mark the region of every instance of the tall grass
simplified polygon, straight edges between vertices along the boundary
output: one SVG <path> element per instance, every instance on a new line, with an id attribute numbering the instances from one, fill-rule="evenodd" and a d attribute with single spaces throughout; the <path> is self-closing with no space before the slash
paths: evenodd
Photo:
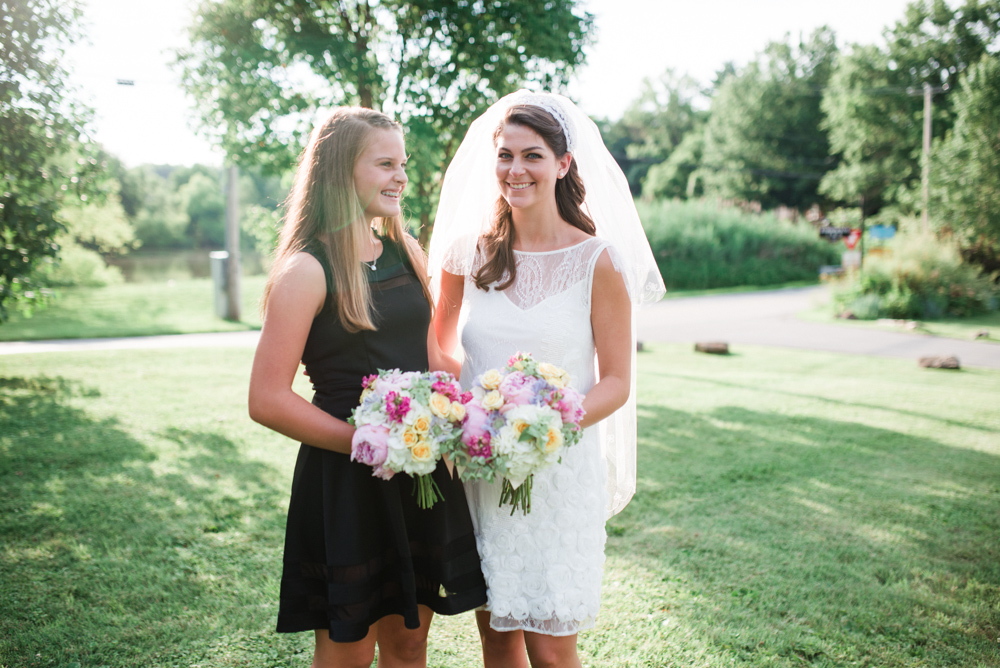
<path id="1" fill-rule="evenodd" d="M 764 286 L 804 280 L 817 280 L 820 266 L 839 263 L 839 248 L 819 238 L 815 229 L 805 222 L 795 225 L 780 221 L 772 214 L 748 214 L 734 208 L 723 208 L 706 201 L 674 201 L 637 202 L 638 211 L 662 276 L 668 288 L 687 289 L 702 289 L 745 285 Z"/>

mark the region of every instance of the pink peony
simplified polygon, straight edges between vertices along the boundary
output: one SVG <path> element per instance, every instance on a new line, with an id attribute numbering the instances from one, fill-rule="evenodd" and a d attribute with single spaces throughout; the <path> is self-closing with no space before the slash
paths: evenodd
<path id="1" fill-rule="evenodd" d="M 518 406 L 531 404 L 536 397 L 535 388 L 537 381 L 534 377 L 526 375 L 518 371 L 508 373 L 498 388 L 508 404 L 518 405 Z"/>
<path id="2" fill-rule="evenodd" d="M 466 415 L 463 425 L 462 441 L 471 448 L 477 446 L 485 442 L 488 448 L 490 440 L 490 434 L 488 429 L 491 418 L 490 413 L 484 409 L 477 402 L 471 402 L 466 405 Z"/>
<path id="3" fill-rule="evenodd" d="M 351 459 L 367 465 L 380 468 L 387 458 L 389 431 L 385 426 L 366 424 L 357 428 L 352 438 Z"/>

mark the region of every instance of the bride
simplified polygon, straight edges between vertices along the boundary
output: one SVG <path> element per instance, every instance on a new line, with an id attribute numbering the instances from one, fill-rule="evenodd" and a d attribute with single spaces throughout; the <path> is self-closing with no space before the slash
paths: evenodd
<path id="1" fill-rule="evenodd" d="M 430 249 L 430 271 L 439 296 L 434 325 L 442 346 L 449 352 L 462 349 L 462 386 L 490 368 L 502 368 L 513 353 L 522 351 L 567 370 L 573 386 L 585 396 L 584 437 L 555 464 L 535 474 L 530 514 L 514 513 L 499 505 L 501 482 L 470 481 L 466 486 L 488 590 L 488 604 L 476 612 L 486 667 L 579 666 L 577 632 L 593 627 L 599 607 L 605 543 L 605 519 L 626 505 L 635 490 L 635 345 L 632 305 L 659 299 L 663 285 L 634 208 L 626 180 L 604 146 L 596 126 L 569 101 L 561 96 L 521 92 L 503 98 L 474 123 L 446 174 Z"/>

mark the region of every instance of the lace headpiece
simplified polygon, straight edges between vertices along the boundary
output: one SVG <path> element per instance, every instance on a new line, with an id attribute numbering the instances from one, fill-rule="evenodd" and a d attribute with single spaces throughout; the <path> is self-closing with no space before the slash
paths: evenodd
<path id="1" fill-rule="evenodd" d="M 552 115 L 559 124 L 566 139 L 568 153 L 575 153 L 577 144 L 577 135 L 575 127 L 557 98 L 551 94 L 520 91 L 512 96 L 511 102 L 515 105 L 525 105 L 539 107 Z"/>

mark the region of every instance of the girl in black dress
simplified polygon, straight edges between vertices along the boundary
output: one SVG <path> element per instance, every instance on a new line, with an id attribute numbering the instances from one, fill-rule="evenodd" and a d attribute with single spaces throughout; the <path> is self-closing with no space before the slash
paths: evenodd
<path id="1" fill-rule="evenodd" d="M 399 199 L 407 181 L 402 127 L 383 114 L 368 109 L 342 108 L 314 130 L 297 171 L 276 257 L 263 296 L 264 323 L 253 364 L 249 400 L 251 418 L 301 443 L 295 469 L 287 523 L 277 631 L 315 631 L 314 666 L 369 667 L 377 645 L 381 668 L 425 666 L 427 632 L 433 613 L 454 614 L 481 606 L 487 600 L 470 517 L 462 486 L 441 463 L 433 475 L 445 498 L 426 511 L 417 507 L 412 478 L 401 473 L 387 482 L 371 476 L 371 468 L 349 460 L 353 427 L 345 421 L 360 399 L 362 377 L 382 369 L 459 371 L 456 363 L 441 353 L 434 334 L 423 252 L 402 227 Z M 311 404 L 291 389 L 301 359 L 316 391 Z"/>

